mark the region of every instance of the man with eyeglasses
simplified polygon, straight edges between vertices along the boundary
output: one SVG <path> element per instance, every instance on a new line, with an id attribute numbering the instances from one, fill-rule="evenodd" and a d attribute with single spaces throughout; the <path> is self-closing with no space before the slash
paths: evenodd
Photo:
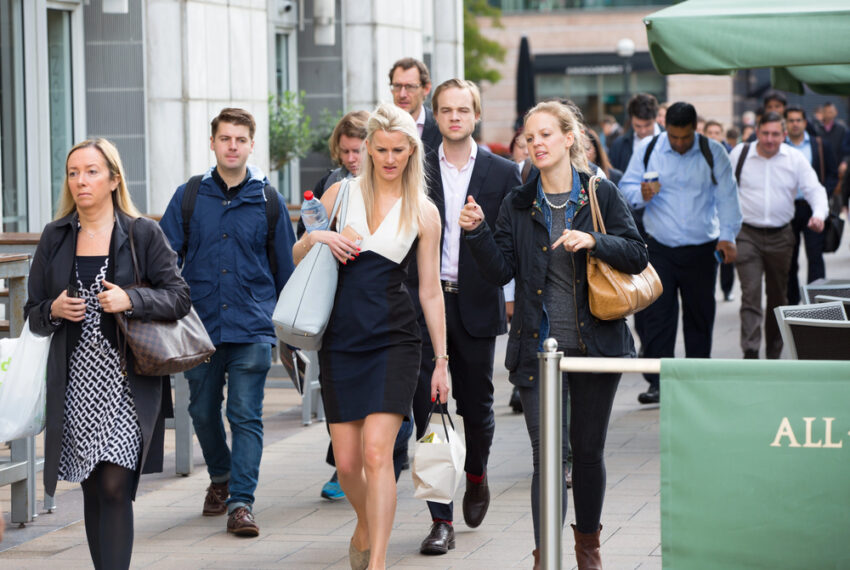
<path id="1" fill-rule="evenodd" d="M 431 89 L 430 73 L 426 65 L 418 59 L 407 57 L 399 60 L 394 63 L 389 73 L 390 83 L 394 104 L 410 113 L 416 122 L 421 139 L 424 145 L 426 154 L 437 149 L 443 140 L 431 110 L 423 104 Z"/>

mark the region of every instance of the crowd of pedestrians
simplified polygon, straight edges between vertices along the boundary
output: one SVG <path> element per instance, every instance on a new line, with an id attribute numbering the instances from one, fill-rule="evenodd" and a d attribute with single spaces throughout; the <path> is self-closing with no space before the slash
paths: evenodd
<path id="1" fill-rule="evenodd" d="M 141 473 L 161 470 L 163 419 L 172 412 L 168 378 L 137 375 L 131 352 L 121 352 L 115 318 L 176 321 L 195 308 L 217 350 L 210 359 L 185 373 L 190 389 L 189 410 L 211 479 L 200 512 L 205 516 L 226 516 L 226 532 L 248 538 L 261 534 L 253 508 L 263 449 L 262 397 L 276 339 L 270 316 L 292 270 L 318 244 L 326 244 L 340 264 L 339 284 L 319 359 L 322 393 L 331 441 L 326 459 L 336 470 L 321 492 L 325 498 L 349 500 L 358 520 L 348 549 L 352 569 L 384 568 L 396 507 L 396 482 L 407 461 L 409 435 L 425 436 L 430 412 L 453 401 L 463 421 L 466 450 L 462 514 L 466 527 L 479 527 L 491 503 L 487 472 L 495 425 L 493 380 L 496 337 L 509 331 L 505 364 L 515 388 L 513 407 L 524 414 L 532 451 L 531 509 L 534 532 L 534 568 L 539 568 L 540 405 L 537 354 L 549 336 L 572 356 L 673 357 L 680 311 L 687 357 L 711 357 L 718 267 L 724 299 L 730 301 L 735 269 L 741 284 L 741 346 L 743 358 L 759 358 L 763 327 L 766 358 L 779 358 L 783 344 L 771 309 L 797 299 L 797 257 L 804 244 L 810 280 L 825 277 L 822 234 L 830 196 L 840 196 L 846 209 L 850 135 L 829 103 L 813 118 L 772 91 L 751 123 L 752 135 L 701 117 L 689 102 L 662 104 L 645 92 L 630 98 L 626 131 L 610 115 L 603 118 L 599 133 L 583 122 L 581 110 L 568 100 L 542 102 L 530 110 L 510 142 L 509 157 L 500 157 L 473 139 L 482 113 L 478 86 L 460 78 L 433 86 L 425 63 L 403 57 L 388 72 L 393 102 L 342 116 L 328 143 L 337 167 L 316 182 L 314 192 L 329 213 L 340 195 L 346 205 L 327 230 L 293 231 L 285 204 L 262 171 L 250 164 L 257 125 L 247 110 L 226 107 L 211 121 L 210 144 L 216 164 L 177 187 L 159 224 L 143 218 L 130 199 L 118 150 L 103 138 L 78 143 L 67 154 L 65 180 L 56 219 L 45 227 L 33 261 L 25 310 L 34 333 L 54 334 L 50 352 L 44 478 L 49 495 L 59 479 L 82 483 L 86 534 L 95 568 L 128 568 L 133 544 L 132 503 Z M 602 568 L 599 536 L 605 487 L 604 446 L 619 374 L 563 373 L 564 514 L 570 484 L 575 504 L 575 548 L 579 569 Z M 630 275 L 652 263 L 665 289 L 658 301 L 635 316 L 636 345 L 625 319 L 600 320 L 590 312 L 586 265 L 591 255 Z M 423 555 L 441 555 L 456 547 L 454 505 L 428 501 L 432 521 L 419 548 Z M 607 234 L 592 229 L 588 193 L 593 182 Z M 660 403 L 658 375 L 649 375 L 640 403 Z M 138 276 L 127 242 L 135 236 Z"/>

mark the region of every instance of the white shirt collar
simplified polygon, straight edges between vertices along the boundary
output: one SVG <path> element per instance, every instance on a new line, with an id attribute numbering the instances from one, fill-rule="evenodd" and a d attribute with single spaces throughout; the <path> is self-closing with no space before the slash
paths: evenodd
<path id="1" fill-rule="evenodd" d="M 471 142 L 470 156 L 468 162 L 473 161 L 477 158 L 478 146 L 473 139 Z M 444 146 L 442 142 L 441 142 L 438 148 L 438 157 L 440 162 L 444 162 L 450 164 L 444 152 Z"/>
<path id="2" fill-rule="evenodd" d="M 423 103 L 420 108 L 420 112 L 415 122 L 416 122 L 417 126 L 424 126 L 426 117 L 426 113 L 424 103 Z"/>

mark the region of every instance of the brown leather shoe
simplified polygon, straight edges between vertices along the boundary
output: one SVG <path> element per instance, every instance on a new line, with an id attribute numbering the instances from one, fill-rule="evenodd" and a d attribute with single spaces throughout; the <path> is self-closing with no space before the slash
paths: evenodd
<path id="1" fill-rule="evenodd" d="M 227 510 L 226 502 L 229 496 L 229 486 L 228 482 L 220 483 L 211 483 L 207 490 L 202 512 L 203 516 L 217 516 L 226 514 Z"/>
<path id="2" fill-rule="evenodd" d="M 467 478 L 466 485 L 466 490 L 463 499 L 463 510 L 464 520 L 467 526 L 471 528 L 475 528 L 479 526 L 483 520 L 487 512 L 490 501 L 490 495 L 486 473 L 481 483 L 474 483 Z"/>
<path id="3" fill-rule="evenodd" d="M 436 555 L 445 554 L 451 549 L 455 549 L 455 537 L 454 530 L 452 525 L 442 521 L 434 521 L 428 536 L 422 542 L 420 548 L 420 554 Z"/>
<path id="4" fill-rule="evenodd" d="M 254 519 L 253 515 L 249 509 L 245 507 L 238 507 L 229 514 L 227 522 L 227 532 L 246 537 L 256 537 L 259 533 L 259 528 Z"/>

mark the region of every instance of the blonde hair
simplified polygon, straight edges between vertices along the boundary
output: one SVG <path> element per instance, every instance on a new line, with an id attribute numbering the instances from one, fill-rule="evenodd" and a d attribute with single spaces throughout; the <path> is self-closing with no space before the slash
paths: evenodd
<path id="1" fill-rule="evenodd" d="M 366 126 L 367 130 L 366 141 L 370 147 L 373 143 L 374 135 L 377 131 L 404 133 L 413 151 L 410 155 L 402 176 L 401 214 L 399 224 L 399 231 L 405 231 L 415 222 L 420 222 L 423 211 L 422 205 L 426 198 L 426 185 L 424 171 L 424 155 L 423 146 L 418 134 L 418 130 L 415 122 L 409 113 L 389 103 L 381 103 L 369 117 Z M 360 186 L 370 226 L 372 226 L 375 185 L 375 173 L 371 155 L 361 161 Z"/>
<path id="2" fill-rule="evenodd" d="M 435 115 L 438 114 L 439 98 L 443 91 L 450 88 L 465 89 L 469 91 L 472 97 L 473 105 L 473 111 L 476 116 L 481 115 L 481 101 L 480 90 L 476 84 L 470 81 L 456 78 L 452 78 L 442 83 L 436 87 L 432 95 L 432 110 Z"/>
<path id="3" fill-rule="evenodd" d="M 76 211 L 76 204 L 70 191 L 68 180 L 67 166 L 69 158 L 75 151 L 85 148 L 94 148 L 98 150 L 103 158 L 106 166 L 110 172 L 110 180 L 118 179 L 118 186 L 112 193 L 113 208 L 133 218 L 141 217 L 142 215 L 133 203 L 131 196 L 126 185 L 126 178 L 118 150 L 111 142 L 103 138 L 96 139 L 89 139 L 76 144 L 71 148 L 66 157 L 66 171 L 62 190 L 57 208 L 55 219 L 60 219 Z"/>
<path id="4" fill-rule="evenodd" d="M 567 134 L 572 133 L 574 137 L 574 142 L 569 151 L 570 164 L 578 171 L 587 174 L 592 174 L 587 160 L 585 146 L 585 136 L 581 130 L 581 126 L 575 114 L 568 106 L 556 101 L 547 101 L 539 103 L 527 112 L 524 119 L 524 127 L 527 126 L 527 122 L 533 114 L 542 112 L 552 115 L 558 122 L 562 133 Z"/>

